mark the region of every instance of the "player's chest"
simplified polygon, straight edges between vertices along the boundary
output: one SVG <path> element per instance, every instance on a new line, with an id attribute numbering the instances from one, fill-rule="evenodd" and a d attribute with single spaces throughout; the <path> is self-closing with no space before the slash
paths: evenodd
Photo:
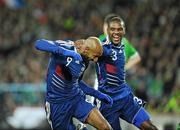
<path id="1" fill-rule="evenodd" d="M 62 58 L 60 61 L 58 58 L 58 64 L 60 64 L 64 66 L 64 68 L 67 68 L 65 69 L 69 71 L 68 72 L 72 77 L 74 79 L 78 78 L 77 79 L 83 74 L 83 73 L 85 69 L 85 67 L 86 67 L 84 62 L 77 60 L 73 59 L 75 58 L 70 57 L 66 57 L 66 59 L 65 57 L 63 61 Z M 67 72 L 66 70 L 65 74 L 67 74 Z"/>
<path id="2" fill-rule="evenodd" d="M 109 56 L 106 60 L 106 62 L 116 65 L 121 65 L 125 63 L 125 56 L 124 49 L 122 48 L 112 48 L 112 51 L 111 56 Z"/>
<path id="3" fill-rule="evenodd" d="M 74 59 L 68 64 L 66 64 L 66 67 L 68 67 L 70 71 L 75 78 L 79 78 L 83 73 L 85 69 L 85 64 L 84 63 L 77 60 L 74 60 Z"/>

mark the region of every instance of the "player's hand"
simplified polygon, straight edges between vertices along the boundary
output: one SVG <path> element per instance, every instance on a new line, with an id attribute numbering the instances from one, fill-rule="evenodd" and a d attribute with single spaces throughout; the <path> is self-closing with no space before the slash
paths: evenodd
<path id="1" fill-rule="evenodd" d="M 113 100 L 109 95 L 101 93 L 101 95 L 99 95 L 99 99 L 105 103 L 110 107 L 112 107 L 113 103 Z"/>

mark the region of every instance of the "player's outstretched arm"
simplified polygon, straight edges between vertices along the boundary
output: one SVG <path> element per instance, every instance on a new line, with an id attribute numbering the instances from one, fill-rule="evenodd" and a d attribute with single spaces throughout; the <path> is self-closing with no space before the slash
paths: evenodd
<path id="1" fill-rule="evenodd" d="M 88 95 L 93 96 L 96 98 L 97 98 L 102 101 L 106 103 L 111 107 L 113 103 L 113 101 L 111 97 L 105 94 L 100 92 L 101 91 L 96 90 L 88 85 L 83 81 L 81 80 L 79 83 L 80 88 Z"/>
<path id="2" fill-rule="evenodd" d="M 41 40 L 37 40 L 35 43 L 35 48 L 39 50 L 48 52 L 60 55 L 69 56 L 75 58 L 77 60 L 81 60 L 82 62 L 82 57 L 80 56 L 81 55 L 75 52 L 64 48 L 54 43 L 56 42 L 47 40 L 43 39 L 39 39 Z"/>
<path id="3" fill-rule="evenodd" d="M 53 41 L 42 39 L 38 40 L 35 42 L 35 48 L 42 51 L 50 52 L 56 54 L 63 54 L 64 50 L 65 52 L 64 48 L 62 48 L 55 44 L 55 42 Z"/>

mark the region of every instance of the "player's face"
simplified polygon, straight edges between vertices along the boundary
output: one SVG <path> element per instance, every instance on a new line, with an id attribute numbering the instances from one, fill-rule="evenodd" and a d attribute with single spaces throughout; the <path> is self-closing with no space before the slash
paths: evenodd
<path id="1" fill-rule="evenodd" d="M 99 55 L 95 52 L 91 51 L 93 52 L 90 52 L 88 58 L 89 56 L 89 60 L 91 60 L 95 62 L 97 62 L 100 55 Z"/>
<path id="2" fill-rule="evenodd" d="M 84 52 L 85 53 L 83 53 L 87 60 L 97 62 L 99 57 L 102 55 L 102 47 L 96 46 L 96 49 L 89 48 L 87 47 Z"/>
<path id="3" fill-rule="evenodd" d="M 85 57 L 90 61 L 92 61 L 97 62 L 99 57 L 101 56 L 101 54 L 100 50 L 96 49 L 97 50 L 90 50 L 90 49 L 85 53 Z"/>
<path id="4" fill-rule="evenodd" d="M 93 37 L 86 39 L 84 42 L 84 43 L 81 48 L 82 48 L 82 54 L 87 60 L 91 60 L 92 61 L 97 62 L 99 57 L 102 55 L 103 49 L 98 38 L 94 38 Z"/>
<path id="5" fill-rule="evenodd" d="M 123 26 L 120 22 L 116 21 L 113 21 L 109 23 L 109 26 L 107 30 L 108 35 L 110 40 L 113 44 L 118 45 L 121 43 L 121 40 L 124 34 L 125 34 L 124 30 L 125 30 Z"/>

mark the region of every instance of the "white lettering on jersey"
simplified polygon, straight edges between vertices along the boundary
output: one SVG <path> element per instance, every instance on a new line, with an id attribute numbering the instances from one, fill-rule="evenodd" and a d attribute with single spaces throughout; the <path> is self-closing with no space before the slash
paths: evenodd
<path id="1" fill-rule="evenodd" d="M 67 62 L 66 66 L 67 66 L 71 63 L 69 62 L 72 62 L 72 58 L 71 57 L 67 57 Z"/>
<path id="2" fill-rule="evenodd" d="M 75 63 L 80 64 L 80 61 L 78 60 L 76 60 Z"/>
<path id="3" fill-rule="evenodd" d="M 112 51 L 112 56 L 111 56 L 113 61 L 117 60 L 117 53 L 113 48 Z"/>

